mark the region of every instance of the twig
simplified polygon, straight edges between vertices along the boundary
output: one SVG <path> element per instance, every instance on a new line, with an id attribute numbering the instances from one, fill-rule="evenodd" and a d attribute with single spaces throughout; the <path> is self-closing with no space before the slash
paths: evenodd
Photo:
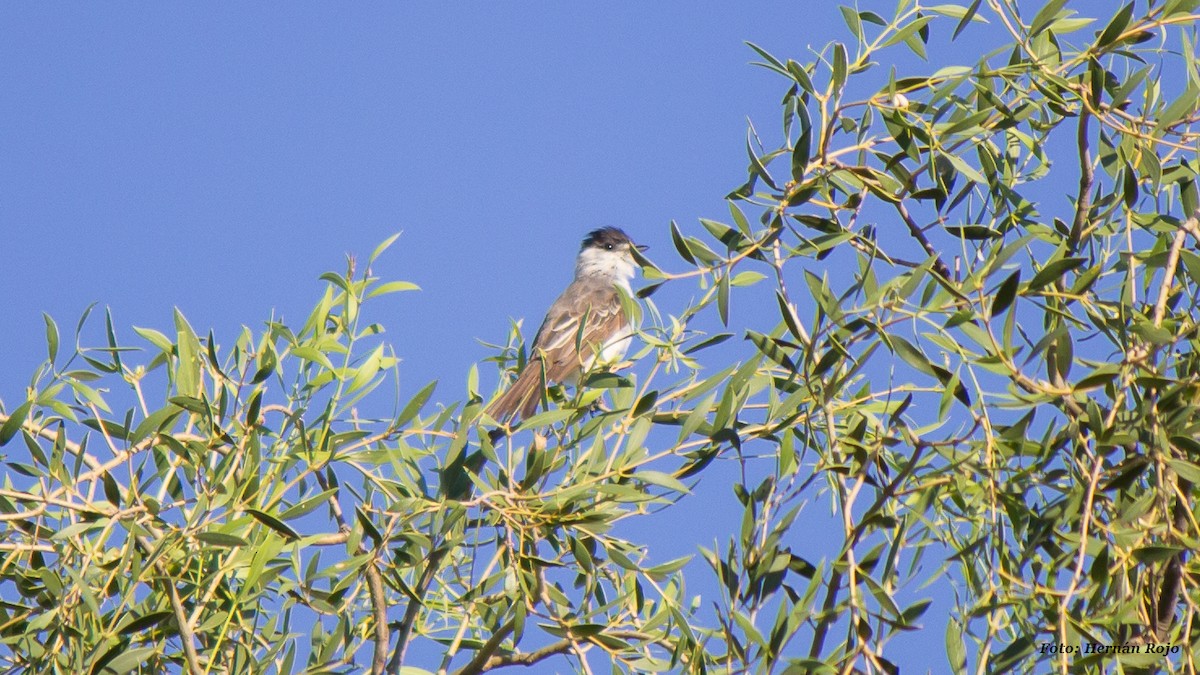
<path id="1" fill-rule="evenodd" d="M 511 665 L 529 666 L 556 655 L 563 654 L 571 650 L 573 645 L 570 640 L 564 639 L 533 651 L 525 653 L 515 653 L 507 655 L 491 657 L 479 672 Z M 465 675 L 465 671 L 459 671 L 458 675 Z"/>
<path id="2" fill-rule="evenodd" d="M 942 260 L 938 252 L 933 246 L 923 231 L 913 219 L 902 201 L 898 201 L 893 203 L 897 211 L 908 227 L 911 235 L 919 242 L 926 254 L 934 259 L 934 270 L 946 280 L 952 279 L 950 268 Z"/>
<path id="3" fill-rule="evenodd" d="M 384 675 L 389 664 L 387 653 L 390 642 L 390 630 L 387 619 L 387 603 L 381 574 L 375 564 L 378 557 L 378 550 L 375 556 L 367 563 L 364 569 L 375 625 L 375 643 L 373 652 L 372 671 L 373 675 Z M 330 510 L 339 527 L 339 532 L 348 536 L 351 530 L 344 516 L 336 492 L 328 498 Z M 330 489 L 329 483 L 322 472 L 314 470 L 313 474 L 322 490 L 326 491 Z M 372 550 L 360 541 L 359 550 L 365 553 Z"/>
<path id="4" fill-rule="evenodd" d="M 1088 533 L 1091 527 L 1095 496 L 1101 473 L 1103 463 L 1101 459 L 1093 457 L 1089 454 L 1093 462 L 1093 466 L 1086 489 L 1082 511 L 1082 516 L 1079 531 L 1079 548 L 1070 582 L 1060 604 L 1059 638 L 1065 645 L 1067 638 L 1067 632 L 1070 602 L 1075 594 L 1084 575 L 1084 564 L 1087 558 L 1088 546 Z M 1068 661 L 1067 653 L 1063 652 L 1061 656 L 1064 669 Z"/>
<path id="5" fill-rule="evenodd" d="M 183 646 L 186 661 L 188 665 L 188 671 L 194 675 L 198 675 L 203 672 L 195 646 L 195 635 L 175 585 L 175 580 L 160 558 L 153 563 L 162 575 L 168 594 L 173 613 L 178 627 L 180 640 Z M 138 535 L 135 539 L 148 556 L 154 557 L 154 547 L 148 539 Z"/>
<path id="6" fill-rule="evenodd" d="M 1079 191 L 1076 201 L 1076 208 L 1070 232 L 1068 246 L 1068 253 L 1073 253 L 1079 246 L 1092 204 L 1092 189 L 1094 182 L 1094 170 L 1091 157 L 1088 136 L 1088 129 L 1091 116 L 1086 107 L 1081 110 L 1077 128 L 1077 145 L 1079 153 L 1080 176 L 1079 181 Z"/>
<path id="7" fill-rule="evenodd" d="M 1166 305 L 1172 288 L 1182 248 L 1186 238 L 1186 232 L 1182 228 L 1177 230 L 1169 252 L 1164 273 L 1164 278 L 1159 289 L 1159 295 L 1154 310 L 1153 322 L 1156 327 L 1160 326 L 1165 314 Z"/>
<path id="8" fill-rule="evenodd" d="M 1183 567 L 1186 557 L 1186 550 L 1181 550 L 1169 560 L 1164 571 L 1158 601 L 1152 619 L 1152 631 L 1159 642 L 1166 639 L 1167 633 L 1174 621 L 1176 605 L 1182 587 Z M 1172 530 L 1176 532 L 1185 531 L 1188 523 L 1189 498 L 1193 487 L 1191 482 L 1179 476 L 1177 484 L 1177 493 L 1172 515 Z"/>
<path id="9" fill-rule="evenodd" d="M 1182 584 L 1183 564 L 1186 558 L 1186 553 L 1182 550 L 1169 559 L 1164 570 L 1158 598 L 1150 620 L 1150 629 L 1156 639 L 1163 640 L 1174 621 L 1175 609 Z M 1190 216 L 1176 233 L 1172 242 L 1154 310 L 1153 323 L 1158 328 L 1165 317 L 1166 307 L 1174 281 L 1182 248 L 1189 232 L 1200 241 L 1200 229 L 1198 223 L 1199 213 Z M 1193 483 L 1178 475 L 1176 501 L 1172 513 L 1172 532 L 1185 532 L 1188 524 L 1190 495 Z M 1149 393 L 1152 406 L 1156 409 L 1159 392 L 1156 388 Z"/>
<path id="10" fill-rule="evenodd" d="M 390 643 L 390 630 L 388 624 L 386 598 L 381 574 L 375 563 L 375 559 L 371 559 L 365 567 L 368 588 L 371 599 L 375 625 L 375 642 L 373 656 L 372 671 L 373 675 L 384 675 L 388 662 L 388 650 Z"/>
<path id="11" fill-rule="evenodd" d="M 512 634 L 515 629 L 515 619 L 511 619 L 492 635 L 492 636 L 479 650 L 471 661 L 457 672 L 456 675 L 476 675 L 494 666 L 489 665 L 493 658 L 494 653 L 508 636 Z"/>
<path id="12" fill-rule="evenodd" d="M 398 674 L 403 665 L 408 646 L 412 628 L 423 605 L 420 599 L 424 594 L 433 580 L 442 560 L 449 551 L 449 547 L 439 548 L 434 547 L 427 558 L 426 568 L 416 586 L 412 589 L 413 595 L 410 599 L 398 631 L 397 643 L 388 666 L 388 672 Z"/>

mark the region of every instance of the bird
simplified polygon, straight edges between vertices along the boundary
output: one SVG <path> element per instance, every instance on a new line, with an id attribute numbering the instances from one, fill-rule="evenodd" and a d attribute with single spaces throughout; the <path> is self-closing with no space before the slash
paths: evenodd
<path id="1" fill-rule="evenodd" d="M 623 358 L 631 342 L 633 330 L 622 304 L 621 294 L 632 295 L 630 284 L 639 267 L 634 252 L 647 250 L 646 246 L 635 244 L 625 232 L 615 227 L 604 227 L 590 232 L 583 240 L 575 262 L 574 279 L 550 307 L 534 339 L 529 358 L 511 386 L 485 410 L 492 419 L 504 426 L 534 415 L 542 398 L 543 387 L 559 383 L 572 384 L 598 361 L 611 364 Z"/>

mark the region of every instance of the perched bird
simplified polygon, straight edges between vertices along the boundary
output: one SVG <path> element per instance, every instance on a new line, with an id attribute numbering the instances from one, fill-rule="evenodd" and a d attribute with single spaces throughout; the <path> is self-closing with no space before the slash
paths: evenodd
<path id="1" fill-rule="evenodd" d="M 542 397 L 543 387 L 558 383 L 572 383 L 598 360 L 603 363 L 616 362 L 624 356 L 631 341 L 633 330 L 622 306 L 621 293 L 631 294 L 630 282 L 639 267 L 633 253 L 647 248 L 633 243 L 626 233 L 614 226 L 591 231 L 583 241 L 576 261 L 573 281 L 550 307 L 535 337 L 529 359 L 509 389 L 488 407 L 487 412 L 497 422 L 507 424 L 515 418 L 526 419 L 534 414 Z"/>

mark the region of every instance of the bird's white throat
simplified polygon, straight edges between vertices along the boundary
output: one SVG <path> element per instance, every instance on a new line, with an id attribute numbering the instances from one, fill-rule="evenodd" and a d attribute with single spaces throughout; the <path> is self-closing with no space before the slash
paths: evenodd
<path id="1" fill-rule="evenodd" d="M 575 271 L 575 279 L 579 280 L 589 278 L 599 280 L 606 280 L 623 287 L 626 291 L 630 291 L 630 282 L 636 274 L 637 266 L 627 251 L 615 250 L 611 251 L 592 247 L 587 247 L 580 252 L 576 262 Z"/>

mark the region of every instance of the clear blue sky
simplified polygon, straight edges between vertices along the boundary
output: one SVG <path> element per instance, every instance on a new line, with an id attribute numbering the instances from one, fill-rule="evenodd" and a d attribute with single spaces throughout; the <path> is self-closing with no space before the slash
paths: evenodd
<path id="1" fill-rule="evenodd" d="M 0 7 L 0 337 L 0 399 L 12 407 L 45 354 L 42 311 L 55 317 L 66 336 L 89 303 L 111 307 L 120 338 L 133 342 L 132 324 L 169 331 L 173 306 L 181 309 L 196 329 L 228 344 L 243 324 L 258 329 L 271 312 L 298 323 L 319 296 L 321 271 L 343 269 L 343 253 L 365 254 L 396 230 L 405 234 L 375 268 L 381 276 L 416 281 L 424 292 L 387 297 L 375 308 L 400 356 L 403 385 L 411 393 L 428 380 L 440 379 L 439 400 L 460 398 L 467 367 L 491 354 L 477 340 L 503 341 L 510 317 L 525 318 L 528 331 L 569 278 L 578 241 L 586 231 L 606 224 L 624 227 L 670 270 L 682 267 L 671 251 L 667 224 L 672 218 L 691 229 L 699 216 L 727 219 L 722 197 L 744 179 L 746 119 L 777 140 L 784 81 L 754 66 L 745 39 L 802 62 L 833 37 L 847 37 L 835 2 L 781 3 L 610 3 L 586 9 L 572 3 L 386 4 L 118 4 L 8 3 Z M 728 523 L 699 507 L 673 524 L 665 560 L 734 533 L 738 514 L 728 485 L 712 485 L 714 504 L 730 503 Z M 889 655 L 907 670 L 944 669 L 942 623 L 950 608 L 944 594 L 927 616 L 930 630 Z M 861 4 L 890 14 L 893 1 Z"/>
<path id="2" fill-rule="evenodd" d="M 242 323 L 257 326 L 273 310 L 299 320 L 317 297 L 319 272 L 341 268 L 344 252 L 365 253 L 396 230 L 405 233 L 377 271 L 417 282 L 426 292 L 393 299 L 387 325 L 411 384 L 437 378 L 460 380 L 468 365 L 488 354 L 475 339 L 501 340 L 511 315 L 534 323 L 570 275 L 572 257 L 584 232 L 602 225 L 620 225 L 663 256 L 671 255 L 666 223 L 673 218 L 693 228 L 697 216 L 726 216 L 721 198 L 744 177 L 746 117 L 777 133 L 782 80 L 748 64 L 753 56 L 743 39 L 798 58 L 842 28 L 831 2 L 682 11 L 665 3 L 624 4 L 586 12 L 566 3 L 481 4 L 469 10 L 407 3 L 371 6 L 323 4 L 288 5 L 288 12 L 247 4 L 6 5 L 0 12 L 4 35 L 0 43 L 0 234 L 0 285 L 6 329 L 0 333 L 0 398 L 13 400 L 44 353 L 40 312 L 50 312 L 66 330 L 90 302 L 111 306 L 117 326 L 170 326 L 171 307 L 179 307 L 197 329 L 231 336 Z"/>

